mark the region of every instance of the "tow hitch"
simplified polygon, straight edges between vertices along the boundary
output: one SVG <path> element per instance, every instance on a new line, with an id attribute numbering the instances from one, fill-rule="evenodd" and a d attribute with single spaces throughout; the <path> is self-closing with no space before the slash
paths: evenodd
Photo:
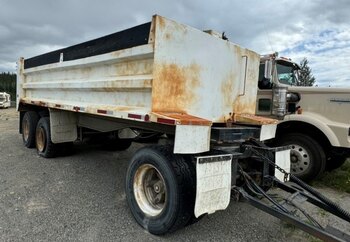
<path id="1" fill-rule="evenodd" d="M 270 148 L 259 142 L 254 141 L 244 145 L 244 156 L 248 157 L 252 155 L 258 158 L 263 163 L 265 168 L 268 167 L 276 169 L 285 176 L 283 180 L 277 179 L 274 174 L 263 172 L 264 176 L 262 181 L 258 184 L 252 175 L 247 172 L 238 162 L 237 167 L 237 173 L 242 183 L 233 187 L 231 195 L 236 199 L 250 204 L 255 207 L 297 227 L 306 232 L 325 241 L 350 241 L 349 235 L 329 225 L 324 226 L 320 222 L 313 218 L 308 210 L 313 206 L 331 214 L 348 222 L 350 227 L 350 214 L 338 205 L 321 194 L 313 188 L 285 170 L 276 164 L 279 162 L 274 162 L 274 148 Z M 266 192 L 272 187 L 277 187 L 273 191 L 279 194 L 273 194 Z M 268 189 L 260 184 L 270 184 Z"/>

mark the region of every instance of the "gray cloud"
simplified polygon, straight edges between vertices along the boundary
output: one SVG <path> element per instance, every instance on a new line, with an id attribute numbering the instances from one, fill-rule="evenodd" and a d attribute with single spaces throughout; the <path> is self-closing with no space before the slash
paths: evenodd
<path id="1" fill-rule="evenodd" d="M 316 0 L 308 1 L 289 1 L 285 0 L 259 1 L 247 0 L 243 2 L 238 0 L 206 1 L 193 0 L 189 1 L 183 0 L 177 1 L 163 0 L 141 1 L 132 0 L 126 1 L 107 0 L 105 1 L 81 0 L 61 1 L 23 0 L 1 0 L 0 15 L 0 71 L 14 71 L 16 60 L 21 56 L 27 58 L 62 47 L 67 46 L 98 37 L 139 24 L 150 21 L 153 14 L 159 14 L 200 29 L 214 29 L 218 31 L 225 31 L 231 41 L 261 53 L 276 51 L 281 52 L 292 49 L 328 29 L 350 29 L 349 4 L 347 0 L 327 1 Z M 300 59 L 302 55 L 315 55 L 313 51 L 299 53 L 289 51 L 290 57 Z M 322 66 L 315 57 L 310 57 L 310 65 Z M 316 67 L 314 71 L 320 71 Z M 327 78 L 323 74 L 321 78 Z"/>

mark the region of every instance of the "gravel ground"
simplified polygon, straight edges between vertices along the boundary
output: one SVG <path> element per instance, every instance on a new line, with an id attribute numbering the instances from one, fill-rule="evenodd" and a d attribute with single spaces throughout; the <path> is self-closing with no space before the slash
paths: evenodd
<path id="1" fill-rule="evenodd" d="M 133 219 L 126 203 L 124 189 L 124 177 L 128 161 L 132 155 L 142 145 L 134 144 L 126 151 L 120 152 L 108 152 L 86 145 L 76 145 L 75 152 L 72 156 L 49 159 L 40 158 L 34 149 L 23 148 L 21 137 L 18 133 L 18 114 L 12 109 L 0 110 L 0 241 L 152 241 L 314 241 L 314 238 L 254 208 L 247 204 L 232 202 L 228 209 L 203 218 L 200 222 L 171 234 L 160 237 L 154 236 L 141 229 Z M 350 210 L 350 196 L 328 189 L 321 189 L 329 196 L 344 205 Z M 326 216 L 318 210 L 313 213 L 325 221 Z M 349 230 L 346 224 L 337 222 L 332 222 L 338 226 Z"/>

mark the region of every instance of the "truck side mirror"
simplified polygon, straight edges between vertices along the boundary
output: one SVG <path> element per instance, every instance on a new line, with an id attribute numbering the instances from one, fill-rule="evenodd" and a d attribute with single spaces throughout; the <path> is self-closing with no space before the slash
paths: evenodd
<path id="1" fill-rule="evenodd" d="M 265 65 L 264 76 L 265 78 L 270 80 L 272 76 L 272 60 L 267 60 L 265 61 Z"/>

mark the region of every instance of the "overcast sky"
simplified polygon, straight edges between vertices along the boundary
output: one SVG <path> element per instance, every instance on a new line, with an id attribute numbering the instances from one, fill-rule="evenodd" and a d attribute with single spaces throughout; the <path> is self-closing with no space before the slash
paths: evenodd
<path id="1" fill-rule="evenodd" d="M 287 56 L 298 62 L 307 56 L 318 86 L 350 86 L 350 0 L 335 0 L 331 1 L 319 0 L 271 0 L 267 1 L 251 0 L 219 0 L 213 1 L 187 0 L 130 0 L 126 1 L 114 0 L 22 0 L 0 0 L 0 71 L 15 71 L 17 59 L 22 56 L 27 58 L 60 48 L 95 38 L 150 21 L 153 14 L 158 14 L 200 29 L 213 29 L 220 32 L 225 31 L 230 41 L 251 49 L 261 54 L 271 53 L 277 51 L 282 56 Z"/>

